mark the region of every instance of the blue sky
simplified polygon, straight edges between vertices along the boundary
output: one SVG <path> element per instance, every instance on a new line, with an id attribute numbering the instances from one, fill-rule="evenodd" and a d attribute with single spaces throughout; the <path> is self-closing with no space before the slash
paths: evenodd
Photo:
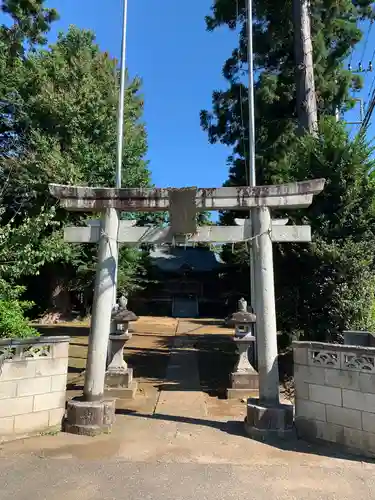
<path id="1" fill-rule="evenodd" d="M 371 60 L 373 68 L 372 72 L 366 71 L 361 73 L 363 80 L 363 89 L 359 92 L 352 95 L 363 100 L 364 111 L 366 111 L 368 105 L 373 91 L 375 87 L 375 22 L 371 26 L 369 22 L 363 22 L 359 25 L 363 32 L 362 40 L 357 44 L 348 59 L 348 63 L 350 63 L 353 71 L 358 70 L 360 62 L 363 69 L 367 70 Z M 355 107 L 349 112 L 345 114 L 344 119 L 347 122 L 356 122 L 360 121 L 360 105 L 358 102 Z M 375 129 L 373 125 L 375 118 L 375 113 L 373 113 L 368 131 L 368 139 L 372 141 Z M 359 130 L 360 126 L 349 123 L 348 127 L 354 135 Z"/>
<path id="2" fill-rule="evenodd" d="M 219 186 L 227 177 L 226 159 L 230 150 L 221 145 L 209 145 L 206 133 L 200 129 L 199 112 L 202 108 L 211 109 L 211 96 L 214 89 L 225 88 L 226 83 L 221 74 L 223 63 L 236 44 L 236 34 L 225 27 L 213 33 L 206 32 L 204 18 L 210 11 L 211 0 L 189 0 L 189 8 L 183 8 L 181 3 L 171 0 L 160 2 L 153 0 L 128 0 L 129 5 L 128 16 L 127 63 L 131 76 L 139 75 L 143 80 L 143 92 L 145 100 L 144 120 L 147 126 L 149 147 L 148 156 L 153 182 L 160 187 L 197 185 L 203 187 Z M 55 41 L 59 30 L 66 31 L 70 24 L 95 31 L 100 48 L 116 57 L 120 56 L 122 0 L 62 0 L 47 0 L 48 5 L 57 8 L 61 18 L 53 27 L 49 37 L 51 42 Z M 365 68 L 372 58 L 374 69 L 372 73 L 364 73 L 364 88 L 357 96 L 363 98 L 366 107 L 370 98 L 369 92 L 375 80 L 375 23 L 369 31 L 369 23 L 362 23 L 365 37 L 356 47 L 351 58 L 353 69 L 361 62 Z M 348 121 L 359 121 L 359 105 L 343 118 Z M 374 127 L 370 127 L 369 139 L 374 135 Z M 351 125 L 350 129 L 354 132 L 360 127 Z"/>
<path id="3" fill-rule="evenodd" d="M 215 33 L 206 33 L 204 18 L 211 6 L 211 0 L 189 0 L 188 7 L 174 0 L 128 0 L 127 64 L 131 76 L 139 75 L 143 80 L 143 91 L 145 102 L 144 120 L 147 126 L 149 150 L 148 155 L 153 182 L 159 187 L 188 186 L 212 187 L 221 185 L 227 176 L 226 158 L 231 151 L 221 145 L 209 145 L 206 133 L 200 129 L 199 113 L 202 108 L 211 109 L 211 95 L 213 90 L 223 88 L 225 82 L 221 74 L 223 63 L 235 46 L 236 34 L 224 28 Z M 100 47 L 116 57 L 120 57 L 122 0 L 66 0 L 62 1 L 50 0 L 46 3 L 58 9 L 61 19 L 54 26 L 49 39 L 54 42 L 59 30 L 67 30 L 70 24 L 93 30 L 96 34 Z"/>

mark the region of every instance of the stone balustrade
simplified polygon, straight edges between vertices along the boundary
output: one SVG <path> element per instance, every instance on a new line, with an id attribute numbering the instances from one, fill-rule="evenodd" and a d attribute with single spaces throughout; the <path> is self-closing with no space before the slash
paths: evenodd
<path id="1" fill-rule="evenodd" d="M 371 347 L 340 345 L 310 342 L 293 342 L 294 360 L 295 400 L 295 422 L 298 435 L 303 438 L 310 440 L 324 440 L 342 445 L 354 452 L 373 457 L 375 453 L 375 348 Z"/>
<path id="2" fill-rule="evenodd" d="M 24 340 L 0 340 L 0 442 L 16 437 L 60 428 L 65 409 L 66 389 L 68 366 L 69 337 L 41 337 Z"/>

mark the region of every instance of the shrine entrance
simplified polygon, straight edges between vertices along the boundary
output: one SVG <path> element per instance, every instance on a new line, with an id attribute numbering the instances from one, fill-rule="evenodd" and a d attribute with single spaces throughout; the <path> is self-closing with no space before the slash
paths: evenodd
<path id="1" fill-rule="evenodd" d="M 307 207 L 313 202 L 313 196 L 321 192 L 325 183 L 323 179 L 281 185 L 248 187 L 161 189 L 121 189 L 50 185 L 51 193 L 61 200 L 61 205 L 67 209 L 86 212 L 102 212 L 102 218 L 99 225 L 90 223 L 84 227 L 71 227 L 65 229 L 65 240 L 74 243 L 99 243 L 97 275 L 83 401 L 69 401 L 67 411 L 67 426 L 72 432 L 89 433 L 93 427 L 107 429 L 115 421 L 115 401 L 105 398 L 106 363 L 109 335 L 115 296 L 117 272 L 117 249 L 119 244 L 137 245 L 146 244 L 160 246 L 169 245 L 173 247 L 199 243 L 219 244 L 245 242 L 252 246 L 255 295 L 252 299 L 256 314 L 256 345 L 258 357 L 259 385 L 259 400 L 247 404 L 247 428 L 257 430 L 257 422 L 265 413 L 270 416 L 269 426 L 278 430 L 290 425 L 291 407 L 280 404 L 275 298 L 272 242 L 311 242 L 311 230 L 309 226 L 288 225 L 288 218 L 277 221 L 271 219 L 271 209 L 285 210 Z M 181 412 L 178 402 L 191 400 L 189 412 L 197 400 L 193 394 L 201 393 L 197 358 L 194 354 L 194 335 L 177 331 L 171 351 L 166 378 L 173 383 L 174 391 L 163 390 L 157 403 L 161 413 L 174 415 L 176 411 Z M 213 210 L 221 211 L 230 210 L 251 212 L 251 217 L 236 226 L 197 226 L 197 212 Z M 119 220 L 120 211 L 157 212 L 167 210 L 170 214 L 170 227 L 137 227 Z M 133 372 L 124 362 L 115 367 L 113 359 L 108 367 L 118 369 L 116 374 L 122 382 L 118 388 L 124 392 L 133 390 L 133 386 L 126 387 L 125 381 L 132 383 Z M 130 338 L 126 328 L 120 336 L 111 335 L 111 342 L 116 342 L 121 351 L 112 348 L 110 352 L 115 352 L 116 360 L 123 360 L 122 353 L 125 342 Z M 193 311 L 191 302 L 180 303 L 176 307 L 185 315 Z M 83 412 L 85 416 L 84 422 L 81 417 Z"/>
<path id="2" fill-rule="evenodd" d="M 199 317 L 199 311 L 198 300 L 196 296 L 192 295 L 177 295 L 173 297 L 172 308 L 172 316 L 176 318 L 195 318 Z"/>

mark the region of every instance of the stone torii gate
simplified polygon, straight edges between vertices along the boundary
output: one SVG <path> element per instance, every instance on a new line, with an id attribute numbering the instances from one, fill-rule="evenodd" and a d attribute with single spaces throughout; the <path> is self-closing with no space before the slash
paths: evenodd
<path id="1" fill-rule="evenodd" d="M 279 378 L 277 362 L 277 341 L 272 241 L 311 241 L 310 226 L 284 226 L 285 221 L 271 221 L 271 209 L 291 209 L 308 207 L 312 203 L 313 197 L 323 190 L 325 179 L 318 179 L 296 183 L 267 186 L 245 187 L 161 189 L 153 188 L 119 189 L 56 185 L 50 185 L 50 193 L 60 200 L 60 205 L 70 211 L 99 212 L 103 214 L 100 223 L 91 220 L 87 227 L 67 227 L 65 233 L 65 240 L 74 243 L 99 243 L 98 263 L 83 401 L 72 401 L 68 410 L 69 427 L 72 432 L 89 433 L 110 427 L 114 420 L 114 402 L 104 399 L 104 385 L 107 350 L 116 278 L 117 244 L 210 242 L 223 243 L 255 240 L 255 298 L 257 321 L 257 338 L 259 385 L 259 400 L 248 402 L 246 426 L 249 433 L 256 432 L 264 428 L 280 430 L 288 425 L 290 409 L 279 403 Z M 196 227 L 196 213 L 202 211 L 236 210 L 248 212 L 252 208 L 252 223 L 247 219 L 243 225 L 226 227 Z M 164 228 L 133 227 L 130 221 L 119 222 L 117 214 L 122 211 L 133 212 L 170 211 L 170 227 Z"/>
<path id="2" fill-rule="evenodd" d="M 251 219 L 236 219 L 236 226 L 209 226 L 197 227 L 196 232 L 184 235 L 174 233 L 171 226 L 163 228 L 151 226 L 135 227 L 136 220 L 119 220 L 118 243 L 130 246 L 137 246 L 141 244 L 159 245 L 166 244 L 183 244 L 205 243 L 220 244 L 244 242 L 252 239 Z M 311 242 L 311 229 L 309 225 L 297 226 L 286 226 L 288 219 L 273 219 L 270 233 L 272 242 Z M 99 243 L 101 231 L 101 222 L 98 218 L 86 221 L 87 226 L 67 226 L 64 231 L 64 241 L 77 244 L 90 243 Z"/>

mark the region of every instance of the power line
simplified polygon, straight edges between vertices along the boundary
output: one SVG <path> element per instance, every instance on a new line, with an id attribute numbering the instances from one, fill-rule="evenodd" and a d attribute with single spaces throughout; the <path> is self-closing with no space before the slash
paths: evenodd
<path id="1" fill-rule="evenodd" d="M 375 55 L 375 48 L 374 50 L 371 57 L 370 61 L 371 63 L 374 59 Z"/>
<path id="2" fill-rule="evenodd" d="M 354 52 L 354 47 L 352 50 L 350 56 L 348 67 L 349 71 L 353 73 L 363 73 L 372 72 L 373 68 L 373 62 L 375 55 L 375 49 L 374 49 L 368 64 L 367 69 L 363 69 L 363 62 L 368 44 L 373 24 L 372 18 L 368 26 L 365 38 L 363 47 L 357 69 L 353 71 L 351 65 L 352 60 Z M 371 85 L 367 95 L 368 99 L 371 95 L 370 103 L 363 118 L 363 99 L 358 99 L 361 103 L 361 119 L 359 123 L 360 125 L 360 133 L 364 130 L 369 122 L 375 106 L 375 94 L 374 90 L 375 82 L 375 74 L 371 83 Z M 353 89 L 353 97 L 354 95 L 355 89 Z"/>
<path id="3" fill-rule="evenodd" d="M 375 107 L 375 89 L 374 89 L 372 94 L 370 102 L 368 108 L 367 108 L 365 116 L 361 125 L 359 133 L 361 133 L 366 129 L 368 125 L 373 112 Z"/>
<path id="4" fill-rule="evenodd" d="M 375 84 L 375 75 L 374 75 L 370 89 L 367 95 L 367 98 L 369 98 L 371 94 Z M 373 59 L 374 61 L 375 53 L 375 47 L 370 61 L 372 63 Z"/>
<path id="5" fill-rule="evenodd" d="M 355 48 L 352 48 L 348 65 L 348 69 L 354 73 L 372 72 L 373 67 L 372 66 L 372 62 L 375 56 L 375 49 L 368 64 L 367 69 L 363 69 L 363 62 L 365 54 L 373 24 L 373 20 L 371 20 L 369 25 L 367 31 L 364 44 L 362 51 L 361 57 L 360 57 L 357 69 L 353 71 L 352 68 L 352 61 L 354 53 Z"/>
<path id="6" fill-rule="evenodd" d="M 375 74 L 371 83 L 371 85 L 367 97 L 371 96 L 370 101 L 367 107 L 363 121 L 362 121 L 359 133 L 363 133 L 366 129 L 369 123 L 375 107 Z M 373 24 L 373 20 L 371 20 L 367 33 L 365 41 L 364 48 L 362 52 L 362 59 L 363 59 L 368 42 L 371 31 Z M 372 70 L 372 61 L 375 56 L 375 50 L 374 48 L 369 65 L 369 69 Z"/>
<path id="7" fill-rule="evenodd" d="M 371 32 L 373 24 L 373 23 L 372 19 L 368 28 L 362 53 L 361 60 L 360 58 L 360 63 L 364 62 L 363 61 L 363 60 L 367 46 L 369 38 L 369 36 Z"/>
<path id="8" fill-rule="evenodd" d="M 375 83 L 375 74 L 374 77 L 373 77 L 371 86 L 367 95 L 367 98 L 369 98 L 373 90 Z"/>

